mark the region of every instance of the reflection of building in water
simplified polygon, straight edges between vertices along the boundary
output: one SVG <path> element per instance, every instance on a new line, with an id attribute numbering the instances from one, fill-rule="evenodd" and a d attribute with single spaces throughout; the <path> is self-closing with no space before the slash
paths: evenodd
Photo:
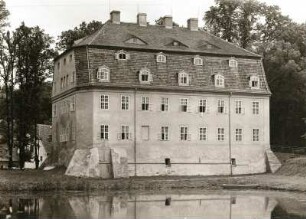
<path id="1" fill-rule="evenodd" d="M 18 198 L 6 199 L 1 198 L 0 201 L 0 219 L 19 218 L 29 218 L 34 219 L 39 218 L 39 200 L 37 199 L 22 199 Z"/>

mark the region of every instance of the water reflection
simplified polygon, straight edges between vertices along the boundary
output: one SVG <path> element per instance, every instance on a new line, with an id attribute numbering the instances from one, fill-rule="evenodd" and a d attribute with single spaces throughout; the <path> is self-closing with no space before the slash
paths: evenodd
<path id="1" fill-rule="evenodd" d="M 283 209 L 276 199 L 258 195 L 249 195 L 199 194 L 190 194 L 150 195 L 146 194 L 134 195 L 125 194 L 117 195 L 88 195 L 81 194 L 77 195 L 57 195 L 28 199 L 15 197 L 13 198 L 0 198 L 0 219 L 21 218 L 29 218 L 33 219 L 44 218 L 56 219 L 75 218 L 79 219 L 127 218 L 131 218 L 135 219 L 140 218 L 197 218 L 218 219 L 223 218 L 230 219 L 253 218 L 259 219 L 282 218 L 303 218 L 303 216 L 294 216 Z"/>

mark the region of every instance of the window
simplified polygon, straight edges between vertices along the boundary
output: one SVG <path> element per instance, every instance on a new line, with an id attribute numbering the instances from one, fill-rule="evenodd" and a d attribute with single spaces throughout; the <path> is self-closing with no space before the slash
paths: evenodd
<path id="1" fill-rule="evenodd" d="M 188 99 L 187 98 L 183 98 L 179 101 L 181 101 L 181 111 L 183 112 L 187 112 L 188 106 Z"/>
<path id="2" fill-rule="evenodd" d="M 217 135 L 218 141 L 224 141 L 225 137 L 225 135 L 224 128 L 218 128 L 218 137 Z"/>
<path id="3" fill-rule="evenodd" d="M 161 126 L 161 140 L 165 141 L 169 140 L 169 128 L 167 126 L 163 126 L 162 128 Z"/>
<path id="4" fill-rule="evenodd" d="M 118 60 L 128 60 L 130 57 L 130 55 L 124 51 L 122 50 L 118 51 L 115 55 L 115 58 Z"/>
<path id="5" fill-rule="evenodd" d="M 182 71 L 183 72 L 180 72 L 178 76 L 179 76 L 178 79 L 179 86 L 188 86 L 189 84 L 189 76 L 186 72 Z"/>
<path id="6" fill-rule="evenodd" d="M 194 65 L 200 66 L 203 65 L 203 59 L 199 57 L 201 56 L 195 56 L 193 60 L 194 61 Z"/>
<path id="7" fill-rule="evenodd" d="M 215 86 L 218 87 L 224 87 L 224 77 L 222 75 L 218 74 L 217 73 L 214 77 Z"/>
<path id="8" fill-rule="evenodd" d="M 126 140 L 130 139 L 129 126 L 121 126 L 121 131 L 120 136 L 119 136 L 121 140 Z"/>
<path id="9" fill-rule="evenodd" d="M 206 111 L 206 106 L 207 108 L 206 104 L 206 100 L 205 99 L 201 99 L 199 102 L 199 112 L 201 113 L 205 113 Z"/>
<path id="10" fill-rule="evenodd" d="M 100 100 L 100 108 L 103 109 L 108 109 L 109 107 L 109 96 L 107 95 L 101 95 Z"/>
<path id="11" fill-rule="evenodd" d="M 169 102 L 168 98 L 162 97 L 161 100 L 161 111 L 168 111 L 169 105 L 168 106 Z"/>
<path id="12" fill-rule="evenodd" d="M 140 83 L 145 84 L 147 84 L 151 82 L 152 80 L 152 76 L 149 69 L 145 68 L 144 68 L 140 70 L 139 75 L 139 79 Z"/>
<path id="13" fill-rule="evenodd" d="M 242 101 L 235 101 L 236 106 L 235 110 L 236 114 L 242 114 Z"/>
<path id="14" fill-rule="evenodd" d="M 66 65 L 66 59 L 65 57 L 63 61 L 64 65 Z"/>
<path id="15" fill-rule="evenodd" d="M 70 111 L 75 111 L 75 97 L 72 97 L 70 103 Z"/>
<path id="16" fill-rule="evenodd" d="M 188 127 L 184 126 L 180 127 L 180 138 L 183 142 L 184 141 L 190 140 L 190 135 L 188 133 Z"/>
<path id="17" fill-rule="evenodd" d="M 121 96 L 121 109 L 124 110 L 128 110 L 129 108 L 129 96 Z"/>
<path id="18" fill-rule="evenodd" d="M 252 102 L 252 110 L 253 114 L 257 115 L 258 113 L 259 115 L 259 102 Z"/>
<path id="19" fill-rule="evenodd" d="M 64 78 L 61 78 L 61 89 L 65 88 L 64 87 Z"/>
<path id="20" fill-rule="evenodd" d="M 71 79 L 71 83 L 74 83 L 75 79 L 75 71 L 73 71 L 71 77 L 72 75 Z"/>
<path id="21" fill-rule="evenodd" d="M 97 73 L 97 78 L 99 82 L 108 82 L 109 80 L 109 76 L 110 72 L 109 68 L 105 66 L 102 66 L 98 68 Z"/>
<path id="22" fill-rule="evenodd" d="M 148 111 L 149 109 L 149 97 L 142 97 L 142 105 L 141 109 L 144 111 Z"/>
<path id="23" fill-rule="evenodd" d="M 260 88 L 259 85 L 259 77 L 255 76 L 250 76 L 250 78 L 249 85 L 251 89 L 259 89 Z"/>
<path id="24" fill-rule="evenodd" d="M 253 129 L 253 140 L 254 142 L 258 142 L 259 140 L 259 129 Z"/>
<path id="25" fill-rule="evenodd" d="M 199 137 L 201 141 L 206 141 L 207 139 L 207 129 L 202 127 L 199 129 Z"/>
<path id="26" fill-rule="evenodd" d="M 66 78 L 65 86 L 67 87 L 69 82 L 69 75 L 67 75 Z"/>
<path id="27" fill-rule="evenodd" d="M 165 164 L 167 167 L 171 167 L 171 163 L 170 158 L 165 158 Z M 170 204 L 171 198 L 169 202 L 169 199 L 170 198 L 166 199 L 166 204 L 164 205 L 170 205 Z M 168 201 L 167 202 L 167 200 L 168 200 Z"/>
<path id="28" fill-rule="evenodd" d="M 225 113 L 225 105 L 224 100 L 218 100 L 218 113 L 222 113 L 221 114 Z"/>
<path id="29" fill-rule="evenodd" d="M 238 66 L 238 62 L 233 58 L 232 57 L 229 61 L 229 67 L 234 68 L 236 68 Z"/>
<path id="30" fill-rule="evenodd" d="M 101 125 L 101 129 L 100 138 L 104 140 L 108 140 L 109 138 L 109 126 L 107 125 Z"/>
<path id="31" fill-rule="evenodd" d="M 236 141 L 242 141 L 242 129 L 236 129 L 235 134 L 236 134 L 235 138 L 236 136 Z"/>
<path id="32" fill-rule="evenodd" d="M 72 56 L 73 57 L 71 53 L 69 56 L 69 62 L 73 61 L 72 60 Z"/>
<path id="33" fill-rule="evenodd" d="M 157 53 L 156 60 L 156 61 L 162 63 L 166 63 L 166 57 L 163 53 L 159 53 L 158 55 Z"/>
<path id="34" fill-rule="evenodd" d="M 60 68 L 60 62 L 58 62 L 57 65 L 58 71 Z"/>
<path id="35" fill-rule="evenodd" d="M 142 140 L 147 141 L 149 140 L 149 126 L 142 126 L 141 129 L 141 136 Z"/>
<path id="36" fill-rule="evenodd" d="M 53 107 L 53 117 L 56 117 L 57 115 L 57 106 L 55 104 Z"/>

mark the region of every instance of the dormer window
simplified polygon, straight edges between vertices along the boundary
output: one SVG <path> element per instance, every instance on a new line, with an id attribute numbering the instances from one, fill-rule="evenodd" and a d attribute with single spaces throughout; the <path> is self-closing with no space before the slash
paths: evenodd
<path id="1" fill-rule="evenodd" d="M 156 61 L 162 63 L 166 63 L 166 57 L 163 53 L 159 53 L 158 55 L 157 53 L 156 60 Z"/>
<path id="2" fill-rule="evenodd" d="M 141 84 L 150 84 L 152 80 L 152 76 L 150 70 L 146 68 L 144 68 L 140 70 L 139 73 L 139 80 Z"/>
<path id="3" fill-rule="evenodd" d="M 194 61 L 194 65 L 200 66 L 203 65 L 203 59 L 199 57 L 201 56 L 195 56 L 193 60 Z"/>
<path id="4" fill-rule="evenodd" d="M 109 80 L 109 75 L 110 71 L 108 67 L 104 66 L 102 66 L 98 68 L 97 73 L 97 78 L 99 82 L 108 82 Z"/>
<path id="5" fill-rule="evenodd" d="M 189 82 L 190 82 L 189 76 L 186 72 L 182 71 L 180 73 L 179 71 L 178 80 L 179 86 L 189 86 Z"/>
<path id="6" fill-rule="evenodd" d="M 128 60 L 130 57 L 130 55 L 126 52 L 122 50 L 118 51 L 115 55 L 115 58 L 118 60 Z"/>
<path id="7" fill-rule="evenodd" d="M 238 63 L 236 59 L 232 58 L 230 59 L 229 60 L 229 66 L 230 68 L 234 68 L 238 67 Z"/>
<path id="8" fill-rule="evenodd" d="M 259 77 L 257 76 L 250 76 L 249 81 L 249 85 L 251 89 L 259 89 L 260 88 L 259 83 Z"/>
<path id="9" fill-rule="evenodd" d="M 216 74 L 214 77 L 214 81 L 215 87 L 224 87 L 224 76 L 220 75 L 221 74 Z"/>

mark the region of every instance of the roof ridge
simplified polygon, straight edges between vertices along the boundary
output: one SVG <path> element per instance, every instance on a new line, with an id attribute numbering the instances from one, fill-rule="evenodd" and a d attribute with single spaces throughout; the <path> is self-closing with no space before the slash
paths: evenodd
<path id="1" fill-rule="evenodd" d="M 104 27 L 108 22 L 108 21 L 104 23 L 99 30 L 92 34 L 92 35 L 97 34 L 91 39 L 93 40 L 89 41 L 88 45 L 91 45 L 92 43 L 97 37 L 104 28 Z"/>

